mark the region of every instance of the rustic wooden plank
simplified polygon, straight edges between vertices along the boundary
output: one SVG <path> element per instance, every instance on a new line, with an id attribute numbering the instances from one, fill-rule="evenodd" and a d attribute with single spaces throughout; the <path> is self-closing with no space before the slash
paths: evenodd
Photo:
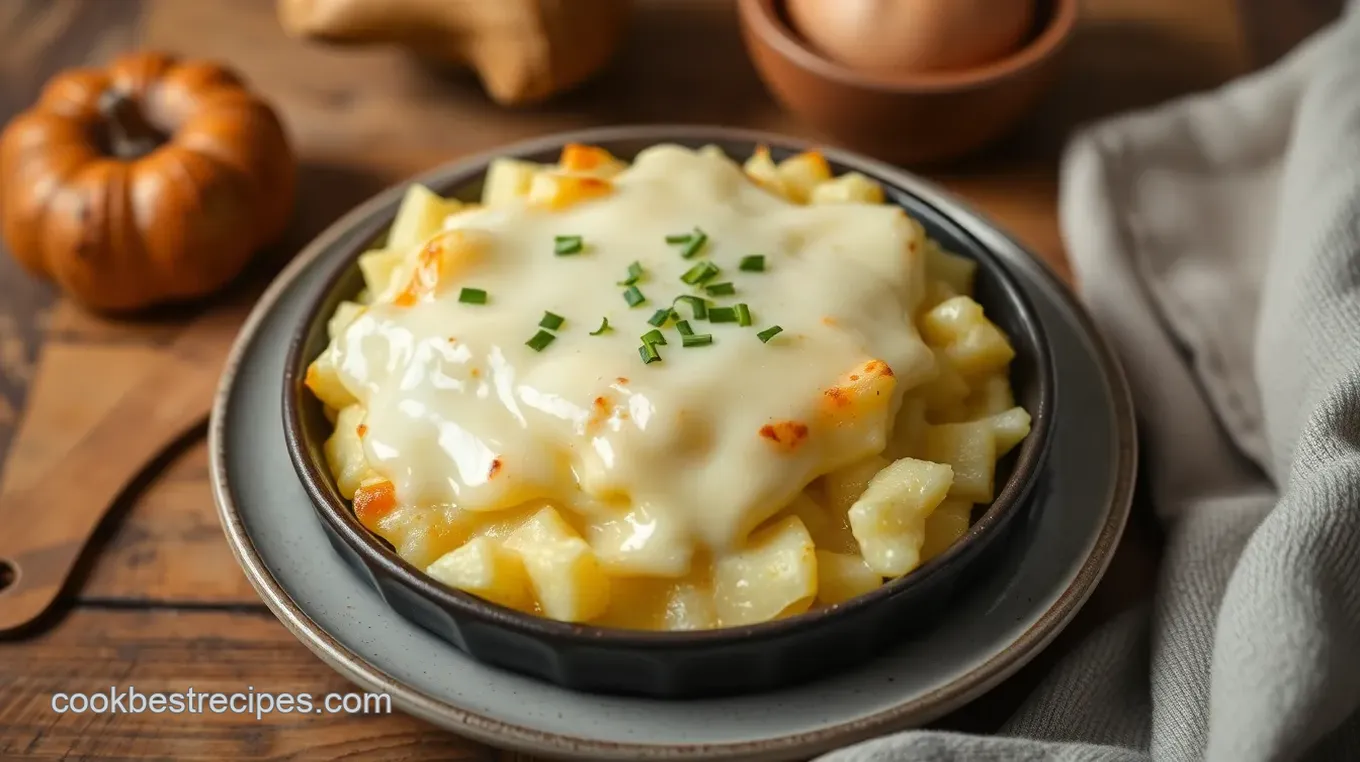
<path id="1" fill-rule="evenodd" d="M 141 496 L 136 505 L 104 540 L 78 596 L 80 600 L 115 600 L 127 603 L 162 604 L 189 601 L 213 604 L 258 604 L 259 598 L 244 577 L 223 538 L 207 484 L 207 446 L 199 443 L 177 458 Z"/>
<path id="2" fill-rule="evenodd" d="M 287 39 L 275 22 L 269 4 L 259 1 L 235 3 L 151 0 L 146 35 L 150 44 L 231 61 L 280 107 L 288 127 L 308 156 L 352 156 L 371 150 L 387 151 L 396 146 L 447 156 L 458 155 L 549 132 L 605 124 L 670 121 L 734 124 L 797 130 L 792 119 L 782 114 L 755 77 L 738 36 L 735 12 L 729 0 L 641 0 L 633 27 L 614 65 L 599 79 L 542 107 L 506 110 L 489 101 L 470 77 L 433 76 L 396 50 L 381 48 L 337 48 Z M 695 40 L 702 40 L 704 55 L 693 55 Z"/>
<path id="3" fill-rule="evenodd" d="M 141 9 L 140 0 L 112 0 L 92 4 L 82 0 L 10 0 L 0 5 L 0 123 L 8 120 L 35 100 L 45 80 L 63 68 L 103 60 L 114 51 L 135 45 Z M 47 312 L 55 296 L 51 288 L 27 275 L 0 246 L 0 461 L 6 454 L 32 378 Z"/>
<path id="4" fill-rule="evenodd" d="M 443 732 L 404 714 L 270 714 L 258 721 L 253 714 L 55 713 L 51 707 L 54 693 L 89 693 L 133 686 L 140 692 L 248 692 L 310 694 L 318 703 L 326 693 L 352 693 L 360 690 L 322 664 L 266 613 L 132 611 L 109 608 L 76 611 L 65 625 L 29 641 L 1 645 L 0 684 L 6 687 L 0 710 L 0 758 L 101 756 L 129 759 L 248 759 L 316 758 L 488 761 L 497 758 L 491 749 Z"/>

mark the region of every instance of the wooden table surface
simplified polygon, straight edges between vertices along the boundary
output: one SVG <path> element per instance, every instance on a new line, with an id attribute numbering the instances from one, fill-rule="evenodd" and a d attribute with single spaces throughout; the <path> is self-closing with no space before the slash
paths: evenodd
<path id="1" fill-rule="evenodd" d="M 119 51 L 141 46 L 230 61 L 279 107 L 302 158 L 299 209 L 288 239 L 264 260 L 278 263 L 347 209 L 382 187 L 442 160 L 528 136 L 594 125 L 665 121 L 741 125 L 798 134 L 810 133 L 771 101 L 748 64 L 738 36 L 731 0 L 640 0 L 634 28 L 617 64 L 594 83 L 546 105 L 512 112 L 494 106 L 470 83 L 434 80 L 392 50 L 325 49 L 285 39 L 266 0 L 6 0 L 0 7 L 0 120 L 32 103 L 43 81 L 59 68 L 102 61 Z M 528 759 L 457 737 L 402 714 L 369 716 L 276 714 L 259 721 L 243 715 L 57 714 L 50 707 L 52 694 L 134 686 L 141 691 L 259 691 L 324 693 L 354 689 L 298 643 L 265 609 L 239 570 L 221 535 L 207 484 L 205 449 L 192 445 L 114 515 L 56 615 L 39 631 L 0 643 L 0 757 L 237 758 Z M 1072 128 L 1089 119 L 1209 87 L 1269 62 L 1337 14 L 1341 0 L 1086 0 L 1086 13 L 1065 75 L 1042 110 L 1004 144 L 961 165 L 926 173 L 984 208 L 1065 273 L 1055 211 L 1057 158 Z M 30 478 L 69 449 L 83 422 L 96 416 L 136 377 L 136 369 L 176 332 L 173 316 L 113 324 L 84 315 L 0 256 L 0 456 L 6 456 L 6 484 Z M 993 729 L 1081 632 L 1147 594 L 1157 551 L 1156 531 L 1144 520 L 1135 520 L 1112 570 L 1076 623 L 1040 659 L 996 690 L 940 724 L 974 732 Z M 79 380 L 94 357 L 103 369 L 99 384 Z"/>

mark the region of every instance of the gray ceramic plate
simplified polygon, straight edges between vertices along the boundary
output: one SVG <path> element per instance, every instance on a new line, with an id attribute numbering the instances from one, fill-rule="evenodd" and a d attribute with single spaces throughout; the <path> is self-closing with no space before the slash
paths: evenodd
<path id="1" fill-rule="evenodd" d="M 251 582 L 280 620 L 325 661 L 366 689 L 390 693 L 397 707 L 439 725 L 498 746 L 562 757 L 596 760 L 721 759 L 777 760 L 799 758 L 937 718 L 994 686 L 1035 656 L 1068 622 L 1095 586 L 1111 557 L 1129 510 L 1136 458 L 1133 412 L 1121 371 L 1069 292 L 1037 261 L 977 214 L 919 180 L 878 165 L 874 169 L 900 176 L 900 184 L 943 210 L 1005 261 L 1035 303 L 1053 347 L 1059 389 L 1053 442 L 1043 492 L 993 573 L 981 580 L 931 627 L 874 662 L 828 679 L 772 693 L 715 700 L 671 702 L 580 694 L 478 664 L 443 641 L 397 615 L 332 551 L 285 451 L 278 386 L 288 343 L 305 307 L 303 297 L 365 222 L 398 199 L 403 188 L 392 188 L 350 213 L 301 254 L 269 289 L 251 315 L 227 365 L 210 428 L 211 467 L 219 510 L 228 541 Z M 567 136 L 583 144 L 623 135 L 703 133 L 702 128 L 659 127 L 594 130 Z M 419 180 L 431 181 L 448 170 L 442 168 Z"/>

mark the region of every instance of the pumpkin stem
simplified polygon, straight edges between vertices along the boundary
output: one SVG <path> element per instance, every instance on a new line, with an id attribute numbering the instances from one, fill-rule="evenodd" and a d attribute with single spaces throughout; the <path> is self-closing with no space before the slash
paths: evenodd
<path id="1" fill-rule="evenodd" d="M 145 118 L 134 99 L 127 94 L 116 90 L 107 90 L 100 96 L 99 109 L 105 119 L 108 131 L 108 150 L 114 156 L 123 159 L 135 159 L 152 152 L 163 142 L 163 137 Z"/>

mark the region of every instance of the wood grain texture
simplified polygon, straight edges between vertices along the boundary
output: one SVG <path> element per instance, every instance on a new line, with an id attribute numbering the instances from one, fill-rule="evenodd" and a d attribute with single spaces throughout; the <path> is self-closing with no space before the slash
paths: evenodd
<path id="1" fill-rule="evenodd" d="M 817 137 L 776 107 L 748 65 L 729 0 L 640 0 L 635 24 L 616 64 L 597 80 L 544 106 L 510 111 L 492 105 L 471 78 L 435 77 L 395 50 L 317 47 L 291 41 L 278 29 L 269 0 L 5 0 L 0 10 L 0 119 L 29 102 L 51 70 L 137 44 L 230 61 L 278 107 L 301 156 L 299 209 L 285 242 L 264 254 L 236 291 L 248 299 L 287 258 L 329 222 L 380 188 L 451 157 L 558 130 L 631 122 L 720 123 Z M 143 690 L 189 686 L 212 690 L 347 691 L 350 685 L 305 650 L 264 610 L 222 541 L 207 486 L 205 450 L 200 444 L 175 459 L 99 538 L 100 551 L 84 568 L 66 614 L 37 636 L 0 644 L 0 759 L 26 754 L 52 757 L 454 759 L 532 762 L 526 755 L 493 751 L 406 717 L 187 717 L 56 715 L 49 709 L 51 693 L 132 684 Z M 1334 15 L 1335 0 L 1089 0 L 1066 73 L 1044 105 L 1011 137 L 987 152 L 930 176 L 983 209 L 1066 274 L 1055 212 L 1057 159 L 1072 129 L 1092 119 L 1213 86 L 1267 60 Z M 0 257 L 0 454 L 21 415 L 27 419 L 24 447 L 11 453 L 4 474 L 11 488 L 50 467 L 174 336 L 188 316 L 171 312 L 120 323 L 98 320 L 60 302 Z M 943 728 L 992 731 L 1080 635 L 1147 594 L 1160 542 L 1151 521 L 1136 521 L 1092 603 L 1054 646 L 1012 680 L 942 723 Z M 76 396 L 53 379 L 84 374 L 101 367 L 101 383 Z M 33 364 L 44 331 L 41 361 Z"/>
<path id="2" fill-rule="evenodd" d="M 87 0 L 8 0 L 0 5 L 0 121 L 6 122 L 34 101 L 48 77 L 65 68 L 98 62 L 137 43 L 141 8 L 140 0 L 110 0 L 93 4 Z M 6 252 L 0 258 L 0 460 L 6 455 L 31 380 L 49 310 L 55 296 L 49 286 L 32 281 Z"/>
<path id="3" fill-rule="evenodd" d="M 93 534 L 119 500 L 133 499 L 128 492 L 157 465 L 168 449 L 196 428 L 204 428 L 226 353 L 243 318 L 243 310 L 224 307 L 199 314 L 173 341 L 136 365 L 141 375 L 129 383 L 92 425 L 80 427 L 81 435 L 43 470 L 24 471 L 0 492 L 0 523 L 11 528 L 0 539 L 0 561 L 14 579 L 0 590 L 0 634 L 29 626 L 52 606 Z M 49 375 L 44 391 L 57 387 L 63 399 L 82 397 L 84 388 L 104 369 L 85 352 L 73 373 Z M 25 421 L 27 436 L 16 440 L 24 446 L 54 429 L 35 414 Z M 53 504 L 64 506 L 59 512 L 49 509 Z M 34 408 L 37 414 L 53 408 Z"/>
<path id="4" fill-rule="evenodd" d="M 133 759 L 362 759 L 488 762 L 497 758 L 492 750 L 452 735 L 433 732 L 424 723 L 400 714 L 274 713 L 257 720 L 253 714 L 54 713 L 52 703 L 54 693 L 91 693 L 135 686 L 139 692 L 248 692 L 310 694 L 318 704 L 326 693 L 351 693 L 359 690 L 334 672 L 321 667 L 314 657 L 264 610 L 221 611 L 130 610 L 121 606 L 97 604 L 77 610 L 66 624 L 32 640 L 6 645 L 0 663 L 0 682 L 5 692 L 0 709 L 0 759 L 90 757 Z"/>

